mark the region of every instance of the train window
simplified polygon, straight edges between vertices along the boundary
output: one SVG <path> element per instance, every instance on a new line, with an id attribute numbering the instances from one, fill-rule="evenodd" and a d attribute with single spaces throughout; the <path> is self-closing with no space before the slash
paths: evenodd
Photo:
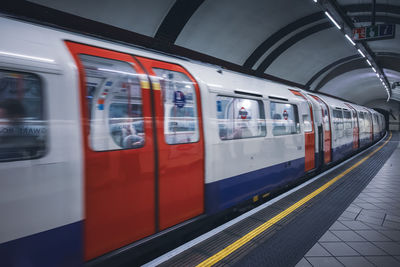
<path id="1" fill-rule="evenodd" d="M 297 106 L 292 104 L 275 102 L 270 102 L 270 117 L 272 121 L 273 129 L 272 127 L 272 132 L 274 136 L 287 135 L 296 134 L 300 133 L 300 128 L 298 112 Z"/>
<path id="2" fill-rule="evenodd" d="M 352 127 L 352 119 L 351 112 L 346 110 L 343 111 L 344 121 L 344 128 L 347 129 L 351 129 Z"/>
<path id="3" fill-rule="evenodd" d="M 142 110 L 142 94 L 138 75 L 129 63 L 115 60 L 86 55 L 80 55 L 81 62 L 84 65 L 86 78 L 86 97 L 90 126 L 89 139 L 90 147 L 96 151 L 101 151 L 116 150 L 138 148 L 144 146 L 145 139 Z"/>
<path id="4" fill-rule="evenodd" d="M 224 96 L 219 96 L 218 94 L 216 101 L 217 115 L 220 140 L 227 140 L 248 138 L 257 137 L 261 137 L 266 135 L 266 130 L 265 115 L 262 101 L 249 99 Z"/>
<path id="5" fill-rule="evenodd" d="M 370 113 L 364 112 L 364 117 L 365 129 L 364 127 L 365 133 L 370 133 L 371 129 L 371 118 L 369 114 Z"/>
<path id="6" fill-rule="evenodd" d="M 362 133 L 365 131 L 364 128 L 364 114 L 362 112 L 358 112 L 359 120 L 359 132 Z"/>
<path id="7" fill-rule="evenodd" d="M 333 109 L 333 113 L 334 129 L 336 133 L 337 137 L 343 137 L 343 132 L 344 128 L 343 121 L 343 117 L 342 110 Z"/>
<path id="8" fill-rule="evenodd" d="M 328 109 L 326 107 L 322 107 L 323 113 L 323 119 L 325 130 L 328 131 L 330 130 L 329 118 Z"/>
<path id="9" fill-rule="evenodd" d="M 44 155 L 46 151 L 47 123 L 46 123 L 43 110 L 44 100 L 41 81 L 38 76 L 33 74 L 10 71 L 0 70 L 0 161 L 11 161 L 38 158 Z"/>
<path id="10" fill-rule="evenodd" d="M 153 70 L 160 79 L 164 106 L 164 130 L 165 140 L 167 144 L 176 144 L 191 143 L 199 141 L 199 134 L 197 108 L 196 93 L 193 82 L 184 73 L 167 70 L 165 69 L 153 68 Z"/>
<path id="11" fill-rule="evenodd" d="M 310 114 L 310 110 L 307 108 L 306 112 L 308 113 L 302 115 L 303 119 L 304 128 L 304 132 L 312 132 L 312 123 Z"/>

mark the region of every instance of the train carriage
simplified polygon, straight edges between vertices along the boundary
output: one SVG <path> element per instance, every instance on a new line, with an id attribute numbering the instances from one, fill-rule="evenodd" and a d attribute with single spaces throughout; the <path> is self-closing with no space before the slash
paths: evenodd
<path id="1" fill-rule="evenodd" d="M 343 159 L 360 148 L 372 144 L 384 132 L 382 116 L 366 108 L 336 99 L 208 65 L 135 47 L 5 18 L 0 18 L 2 41 L 0 47 L 0 114 L 7 117 L 0 117 L 0 204 L 2 213 L 0 243 L 1 264 L 8 266 L 25 261 L 37 266 L 69 266 L 88 261 L 157 234 L 162 234 L 202 215 L 210 216 L 247 201 L 255 200 Z"/>

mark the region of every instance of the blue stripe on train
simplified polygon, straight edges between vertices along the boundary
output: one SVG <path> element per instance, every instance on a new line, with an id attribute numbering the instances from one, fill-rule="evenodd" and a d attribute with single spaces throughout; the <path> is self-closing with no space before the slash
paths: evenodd
<path id="1" fill-rule="evenodd" d="M 336 147 L 332 149 L 332 161 L 334 161 L 334 162 L 342 159 L 349 155 L 352 151 L 353 153 L 353 142 L 346 144 L 339 147 Z"/>
<path id="2" fill-rule="evenodd" d="M 369 135 L 367 138 L 360 139 L 360 148 L 361 148 L 369 144 L 370 142 L 371 144 L 371 139 Z"/>
<path id="3" fill-rule="evenodd" d="M 214 213 L 233 206 L 258 194 L 265 193 L 284 185 L 304 175 L 305 159 L 302 158 L 279 164 L 261 169 L 243 174 L 228 178 L 216 182 L 205 184 L 205 205 L 206 213 Z"/>
<path id="4" fill-rule="evenodd" d="M 51 267 L 55 266 L 60 267 L 81 266 L 83 262 L 83 244 L 82 240 L 83 226 L 83 222 L 80 221 L 39 233 L 0 244 L 0 266 L 21 267 Z"/>

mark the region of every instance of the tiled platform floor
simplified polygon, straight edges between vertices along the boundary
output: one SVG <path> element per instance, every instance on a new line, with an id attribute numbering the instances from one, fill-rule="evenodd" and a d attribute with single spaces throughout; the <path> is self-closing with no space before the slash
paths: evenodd
<path id="1" fill-rule="evenodd" d="M 393 267 L 400 266 L 400 142 L 399 145 L 392 155 L 379 172 L 362 192 L 330 228 L 306 254 L 299 263 L 295 267 L 324 266 L 353 266 L 368 267 L 366 266 Z"/>

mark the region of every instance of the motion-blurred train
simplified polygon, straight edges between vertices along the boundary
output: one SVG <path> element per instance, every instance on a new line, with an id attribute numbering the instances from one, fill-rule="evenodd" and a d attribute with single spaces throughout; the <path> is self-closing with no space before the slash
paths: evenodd
<path id="1" fill-rule="evenodd" d="M 183 223 L 203 215 L 215 214 L 249 200 L 260 198 L 310 173 L 339 161 L 380 139 L 384 134 L 384 117 L 371 109 L 315 93 L 311 93 L 266 80 L 232 72 L 220 68 L 151 51 L 7 18 L 0 17 L 0 30 L 0 266 L 75 266 Z"/>

